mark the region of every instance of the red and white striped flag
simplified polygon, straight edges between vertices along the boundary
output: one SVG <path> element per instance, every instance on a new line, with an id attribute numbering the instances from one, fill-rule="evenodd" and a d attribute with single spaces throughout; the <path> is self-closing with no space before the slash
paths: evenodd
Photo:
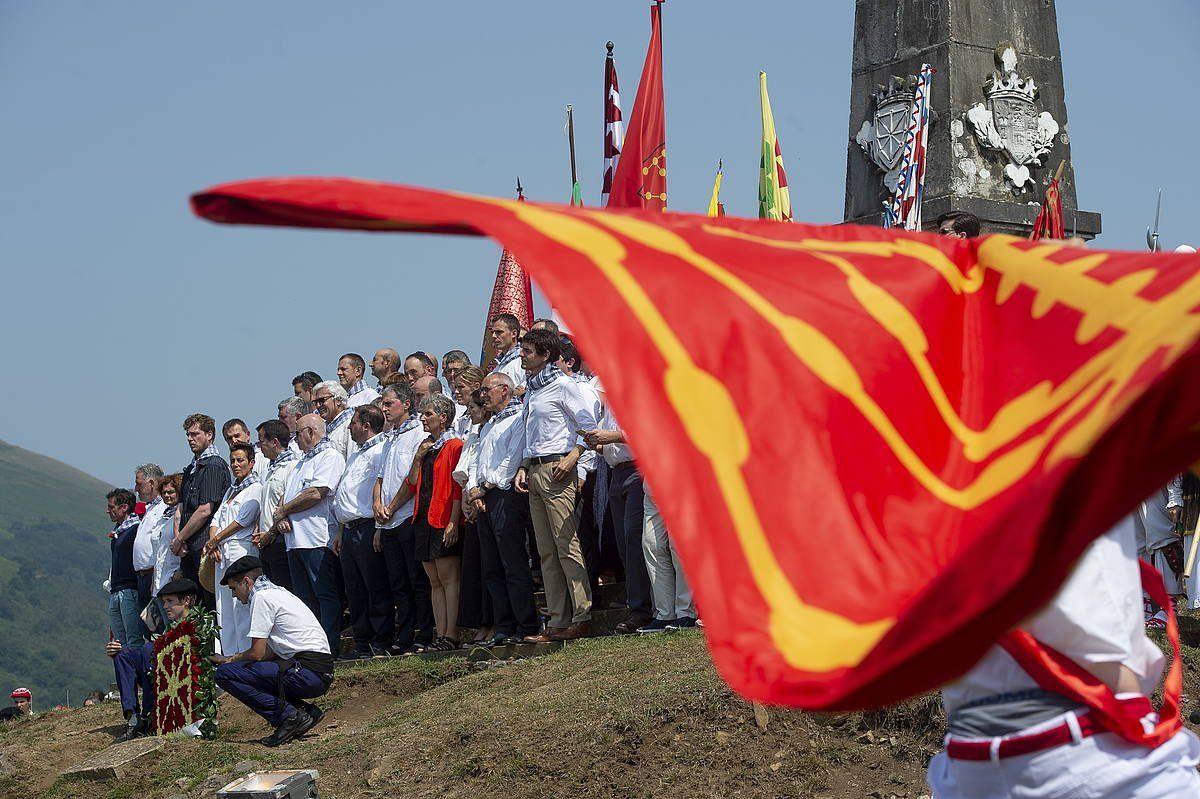
<path id="1" fill-rule="evenodd" d="M 601 207 L 607 204 L 623 141 L 622 121 L 617 76 L 613 54 L 614 43 L 610 41 L 607 45 L 607 55 L 605 64 L 604 91 L 605 102 L 604 119 L 605 124 L 604 137 L 604 172 L 602 186 Z"/>
<path id="2" fill-rule="evenodd" d="M 930 64 L 922 64 L 911 108 L 909 124 L 904 141 L 901 164 L 896 192 L 884 208 L 883 226 L 887 228 L 896 227 L 911 230 L 921 230 L 921 208 L 927 157 L 927 147 L 930 115 L 929 110 L 929 95 L 932 75 L 935 71 Z"/>

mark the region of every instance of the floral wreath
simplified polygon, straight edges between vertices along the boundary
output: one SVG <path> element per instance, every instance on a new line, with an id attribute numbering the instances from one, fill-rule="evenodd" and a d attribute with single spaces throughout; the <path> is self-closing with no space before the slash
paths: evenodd
<path id="1" fill-rule="evenodd" d="M 198 721 L 201 737 L 208 739 L 215 738 L 217 709 L 216 698 L 215 667 L 206 657 L 213 652 L 218 629 L 214 615 L 197 608 L 172 629 L 154 639 L 155 665 L 154 676 L 156 728 L 159 734 L 174 732 Z"/>

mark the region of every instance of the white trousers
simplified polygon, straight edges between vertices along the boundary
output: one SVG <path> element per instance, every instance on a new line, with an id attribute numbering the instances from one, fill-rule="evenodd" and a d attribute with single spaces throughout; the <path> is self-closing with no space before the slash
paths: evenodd
<path id="1" fill-rule="evenodd" d="M 225 655 L 232 655 L 250 648 L 249 632 L 251 619 L 249 606 L 238 601 L 229 587 L 221 584 L 227 567 L 236 560 L 246 555 L 258 556 L 258 550 L 250 541 L 235 539 L 228 539 L 221 544 L 221 559 L 215 571 L 216 591 L 215 595 L 217 618 L 220 629 L 220 652 Z"/>
<path id="2" fill-rule="evenodd" d="M 643 502 L 644 518 L 642 545 L 654 603 L 655 620 L 669 620 L 686 617 L 697 618 L 691 590 L 676 553 L 669 540 L 664 522 L 651 496 L 647 493 Z"/>
<path id="3" fill-rule="evenodd" d="M 1112 733 L 1098 735 L 1070 744 L 1023 756 L 1006 758 L 993 762 L 949 759 L 943 751 L 932 758 L 926 774 L 935 799 L 1180 799 L 1200 796 L 1200 777 L 1195 769 L 1200 760 L 1200 741 L 1188 730 L 1182 729 L 1171 739 L 1153 750 L 1127 743 Z"/>

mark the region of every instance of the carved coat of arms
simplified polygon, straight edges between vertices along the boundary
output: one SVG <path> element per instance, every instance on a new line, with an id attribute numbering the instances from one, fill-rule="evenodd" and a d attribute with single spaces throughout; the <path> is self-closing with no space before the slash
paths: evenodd
<path id="1" fill-rule="evenodd" d="M 911 108 L 914 97 L 915 77 L 902 78 L 894 76 L 887 86 L 878 86 L 874 95 L 875 109 L 872 119 L 864 122 L 855 137 L 855 141 L 874 165 L 884 173 L 884 183 L 891 193 L 896 191 L 904 140 L 910 120 Z"/>
<path id="2" fill-rule="evenodd" d="M 976 104 L 966 112 L 980 146 L 1000 153 L 1010 160 L 1003 170 L 1014 188 L 1023 191 L 1033 183 L 1029 165 L 1041 166 L 1052 147 L 1060 127 L 1048 111 L 1038 111 L 1037 101 L 1039 91 L 1032 77 L 1020 78 L 1017 71 L 1017 53 L 1014 45 L 1005 41 L 995 50 L 996 69 L 983 85 L 987 103 Z"/>

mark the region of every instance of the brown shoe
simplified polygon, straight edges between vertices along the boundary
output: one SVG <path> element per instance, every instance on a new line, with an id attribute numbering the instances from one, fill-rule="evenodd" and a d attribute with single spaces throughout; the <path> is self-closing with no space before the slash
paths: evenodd
<path id="1" fill-rule="evenodd" d="M 591 636 L 591 620 L 586 620 L 570 626 L 560 632 L 552 633 L 550 636 L 552 640 L 559 641 L 573 640 Z"/>
<path id="2" fill-rule="evenodd" d="M 550 643 L 553 639 L 548 635 L 543 633 L 541 634 L 529 635 L 525 636 L 521 639 L 521 643 L 526 644 L 531 644 Z"/>

